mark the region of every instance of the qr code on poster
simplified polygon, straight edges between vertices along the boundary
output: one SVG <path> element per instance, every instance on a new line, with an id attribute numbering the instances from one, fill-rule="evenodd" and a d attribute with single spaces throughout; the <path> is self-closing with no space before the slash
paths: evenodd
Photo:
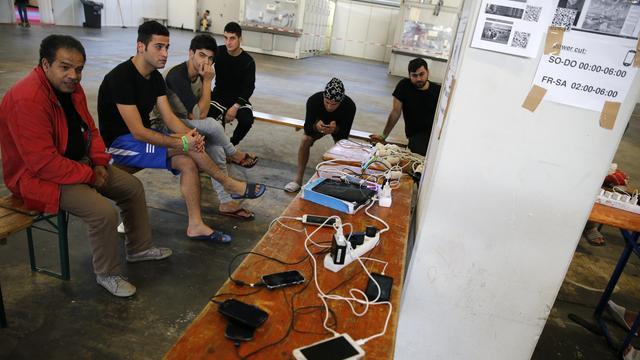
<path id="1" fill-rule="evenodd" d="M 531 34 L 524 32 L 516 31 L 515 30 L 513 39 L 511 45 L 512 47 L 523 48 L 527 48 L 529 39 Z"/>
<path id="2" fill-rule="evenodd" d="M 527 5 L 522 19 L 526 21 L 538 22 L 540 17 L 542 7 L 538 6 L 533 6 Z"/>
<path id="3" fill-rule="evenodd" d="M 558 8 L 556 10 L 554 18 L 552 22 L 552 26 L 557 27 L 564 27 L 567 31 L 570 30 L 573 23 L 575 19 L 577 14 L 577 10 L 573 9 Z"/>

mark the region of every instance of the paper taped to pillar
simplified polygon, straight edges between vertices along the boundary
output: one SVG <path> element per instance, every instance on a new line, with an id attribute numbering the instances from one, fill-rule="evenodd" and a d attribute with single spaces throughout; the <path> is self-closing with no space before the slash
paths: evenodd
<path id="1" fill-rule="evenodd" d="M 623 102 L 636 76 L 637 68 L 633 67 L 633 59 L 629 60 L 629 50 L 635 50 L 636 39 L 620 38 L 576 31 L 566 31 L 564 35 L 559 55 L 542 55 L 534 80 L 532 84 L 548 89 L 544 100 L 600 112 L 603 108 L 605 101 L 616 102 Z"/>
<path id="2" fill-rule="evenodd" d="M 527 57 L 533 57 L 537 56 L 547 28 L 551 22 L 555 8 L 555 4 L 551 5 L 549 1 L 541 0 L 514 1 L 506 0 L 483 0 L 473 36 L 471 47 Z"/>

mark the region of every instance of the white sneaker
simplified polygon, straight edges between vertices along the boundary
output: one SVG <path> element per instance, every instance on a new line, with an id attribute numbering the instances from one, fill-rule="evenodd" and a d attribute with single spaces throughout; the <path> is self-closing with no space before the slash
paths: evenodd
<path id="1" fill-rule="evenodd" d="M 622 358 L 625 360 L 640 360 L 640 351 L 638 351 L 634 348 L 632 347 L 628 353 Z"/>
<path id="2" fill-rule="evenodd" d="M 292 193 L 297 192 L 299 191 L 301 187 L 300 184 L 299 184 L 294 181 L 292 181 L 285 185 L 284 190 L 287 192 Z"/>
<path id="3" fill-rule="evenodd" d="M 103 287 L 108 291 L 115 296 L 120 297 L 129 297 L 135 294 L 136 290 L 136 287 L 127 281 L 123 276 L 119 275 L 113 275 L 109 276 L 97 275 L 96 278 L 96 282 Z"/>
<path id="4" fill-rule="evenodd" d="M 137 262 L 153 260 L 159 260 L 164 259 L 172 255 L 172 250 L 168 248 L 158 247 L 153 247 L 135 254 L 130 254 L 132 255 L 127 254 L 126 258 L 127 262 L 133 263 Z"/>
<path id="5" fill-rule="evenodd" d="M 117 230 L 117 232 L 120 234 L 125 234 L 126 232 L 123 222 L 122 222 L 118 225 Z"/>

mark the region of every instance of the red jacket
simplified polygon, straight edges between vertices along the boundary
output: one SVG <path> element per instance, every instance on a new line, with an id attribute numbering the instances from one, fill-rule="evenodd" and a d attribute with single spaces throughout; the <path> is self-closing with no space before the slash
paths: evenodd
<path id="1" fill-rule="evenodd" d="M 57 213 L 59 208 L 60 185 L 85 183 L 92 184 L 96 181 L 91 167 L 64 157 L 68 138 L 67 122 L 63 109 L 41 67 L 36 67 L 32 72 L 18 82 L 5 94 L 0 107 L 0 141 L 5 185 L 15 195 L 23 199 L 28 208 L 48 213 Z M 72 95 L 72 101 L 78 113 L 90 130 L 85 133 L 85 143 L 90 143 L 88 155 L 95 166 L 108 164 L 111 156 L 106 153 L 104 143 L 88 110 L 85 95 L 79 83 Z"/>

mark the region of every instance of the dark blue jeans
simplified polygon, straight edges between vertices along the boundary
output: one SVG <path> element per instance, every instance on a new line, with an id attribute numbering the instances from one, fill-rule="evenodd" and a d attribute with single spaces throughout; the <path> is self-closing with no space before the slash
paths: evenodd
<path id="1" fill-rule="evenodd" d="M 27 10 L 27 4 L 25 3 L 19 3 L 17 4 L 16 4 L 20 18 L 21 23 L 29 23 L 28 19 Z"/>

